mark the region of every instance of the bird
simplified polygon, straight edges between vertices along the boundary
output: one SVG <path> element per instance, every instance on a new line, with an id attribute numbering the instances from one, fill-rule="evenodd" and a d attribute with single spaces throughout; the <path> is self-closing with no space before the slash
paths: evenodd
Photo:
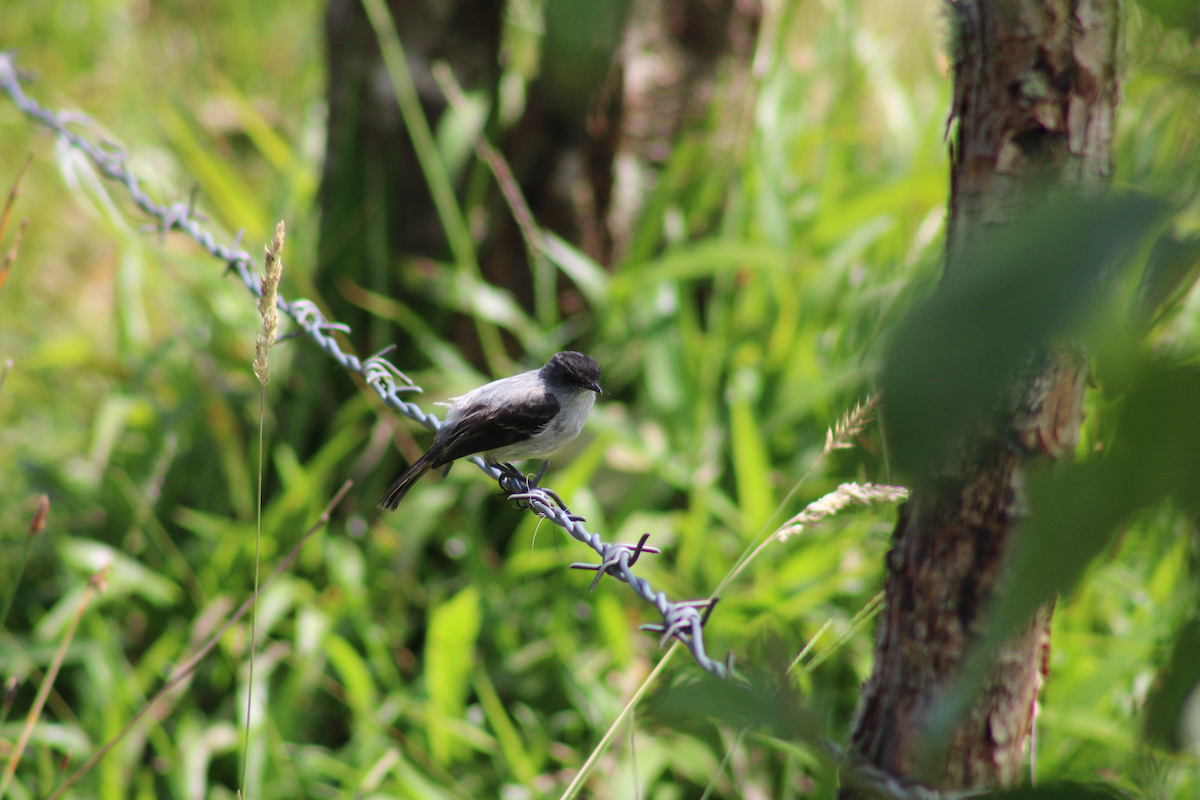
<path id="1" fill-rule="evenodd" d="M 429 470 L 449 465 L 458 459 L 480 453 L 488 464 L 515 470 L 509 462 L 548 456 L 579 435 L 601 389 L 601 367 L 595 359 L 581 352 L 563 351 L 555 354 L 540 368 L 493 381 L 443 403 L 449 410 L 429 449 L 395 481 L 379 504 L 379 508 L 394 511 L 415 483 Z"/>

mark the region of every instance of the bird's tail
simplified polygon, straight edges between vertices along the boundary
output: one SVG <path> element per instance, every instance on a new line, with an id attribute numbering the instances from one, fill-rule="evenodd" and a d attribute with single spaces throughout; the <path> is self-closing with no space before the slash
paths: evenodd
<path id="1" fill-rule="evenodd" d="M 432 448 L 415 462 L 393 484 L 379 504 L 379 508 L 394 511 L 405 496 L 415 483 L 433 466 L 435 458 L 440 454 L 440 449 Z"/>

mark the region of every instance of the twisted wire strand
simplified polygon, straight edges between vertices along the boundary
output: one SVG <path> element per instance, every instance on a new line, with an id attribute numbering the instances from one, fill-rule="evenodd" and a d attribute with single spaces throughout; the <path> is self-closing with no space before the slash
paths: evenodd
<path id="1" fill-rule="evenodd" d="M 572 537 L 593 549 L 600 557 L 600 564 L 571 564 L 572 568 L 597 571 L 591 589 L 607 574 L 623 582 L 660 613 L 663 622 L 643 625 L 641 629 L 660 634 L 660 648 L 673 638 L 684 644 L 702 669 L 724 680 L 733 676 L 732 652 L 722 662 L 711 659 L 704 650 L 703 627 L 719 598 L 673 602 L 630 569 L 642 554 L 658 554 L 657 548 L 646 546 L 647 533 L 637 544 L 607 543 L 583 526 L 584 518 L 571 514 L 554 491 L 537 485 L 537 480 L 518 476 L 485 463 L 479 455 L 467 459 L 499 483 L 509 498 L 564 529 Z M 68 126 L 92 124 L 83 114 L 49 111 L 27 96 L 20 85 L 22 77 L 10 52 L 0 52 L 0 85 L 24 114 L 54 131 L 60 139 L 86 155 L 105 176 L 125 186 L 137 207 L 156 220 L 162 233 L 180 229 L 238 276 L 253 296 L 261 296 L 260 284 L 251 271 L 251 256 L 236 246 L 221 245 L 203 226 L 191 203 L 158 204 L 145 192 L 129 166 L 127 152 L 115 143 L 96 144 Z M 361 376 L 389 407 L 436 432 L 442 420 L 401 397 L 401 392 L 421 392 L 420 388 L 379 353 L 364 360 L 343 352 L 330 332 L 350 332 L 346 325 L 325 320 L 315 304 L 303 298 L 288 302 L 280 295 L 276 307 L 294 321 L 315 344 L 346 369 Z M 837 743 L 823 737 L 819 755 L 840 767 L 842 782 L 888 800 L 959 800 L 976 796 L 977 792 L 940 791 L 914 784 L 848 755 Z"/>
<path id="2" fill-rule="evenodd" d="M 652 605 L 662 615 L 662 622 L 641 626 L 645 630 L 661 634 L 660 647 L 674 638 L 685 645 L 702 669 L 725 680 L 732 676 L 732 654 L 723 662 L 709 658 L 704 648 L 703 627 L 715 600 L 673 602 L 630 569 L 641 554 L 659 552 L 640 543 L 635 545 L 604 542 L 598 534 L 587 532 L 583 518 L 571 513 L 552 490 L 538 486 L 536 479 L 521 478 L 485 463 L 480 456 L 468 459 L 497 482 L 511 499 L 560 527 L 577 540 L 593 549 L 601 557 L 600 565 L 571 565 L 598 571 L 592 589 L 604 574 L 628 584 L 636 595 Z M 22 90 L 20 73 L 11 53 L 0 52 L 0 85 L 24 114 L 54 131 L 61 141 L 85 154 L 104 176 L 123 185 L 138 208 L 155 220 L 161 232 L 182 231 L 214 257 L 226 263 L 227 270 L 236 274 L 251 294 L 259 298 L 262 289 L 252 271 L 251 255 L 235 246 L 220 244 L 202 224 L 191 202 L 159 204 L 148 195 L 129 166 L 126 150 L 112 143 L 97 144 L 70 126 L 90 124 L 86 117 L 73 113 L 56 113 L 39 105 Z M 296 323 L 314 343 L 347 370 L 361 376 L 390 408 L 435 431 L 442 425 L 440 419 L 401 397 L 401 393 L 422 391 L 402 372 L 379 354 L 364 360 L 342 351 L 332 332 L 349 332 L 348 326 L 326 320 L 314 303 L 306 299 L 286 300 L 281 294 L 276 307 Z"/>

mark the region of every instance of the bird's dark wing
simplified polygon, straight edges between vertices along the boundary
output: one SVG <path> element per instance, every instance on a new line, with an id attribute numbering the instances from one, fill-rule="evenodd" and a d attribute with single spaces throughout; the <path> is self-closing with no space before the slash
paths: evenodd
<path id="1" fill-rule="evenodd" d="M 540 393 L 535 397 L 519 404 L 507 404 L 503 408 L 487 407 L 468 408 L 448 433 L 441 454 L 430 466 L 436 468 L 457 459 L 519 443 L 531 437 L 543 428 L 559 412 L 559 404 L 552 394 Z"/>

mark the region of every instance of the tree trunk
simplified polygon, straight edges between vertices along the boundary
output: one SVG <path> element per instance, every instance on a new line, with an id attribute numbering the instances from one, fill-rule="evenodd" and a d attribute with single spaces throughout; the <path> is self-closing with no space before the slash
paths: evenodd
<path id="1" fill-rule="evenodd" d="M 540 74 L 528 87 L 523 115 L 507 133 L 490 128 L 537 223 L 576 245 L 605 266 L 626 254 L 638 210 L 681 135 L 707 116 L 721 70 L 747 76 L 761 10 L 758 0 L 557 0 L 546 5 Z M 389 84 L 373 31 L 359 0 L 329 0 L 326 19 L 329 71 L 329 130 L 322 187 L 320 262 L 316 283 L 336 316 L 355 330 L 352 340 L 361 353 L 377 350 L 396 340 L 391 326 L 340 298 L 341 282 L 348 280 L 383 295 L 422 306 L 422 298 L 410 296 L 399 276 L 403 258 L 449 259 L 449 248 Z M 427 119 L 434 127 L 448 105 L 432 75 L 437 62 L 446 63 L 464 89 L 486 91 L 496 100 L 505 0 L 388 0 Z M 472 223 L 484 279 L 509 291 L 530 311 L 535 303 L 526 245 L 499 192 L 492 186 Z M 463 353 L 479 356 L 470 325 L 460 324 L 457 342 Z M 563 296 L 564 314 L 579 311 L 580 299 Z M 458 189 L 461 201 L 469 194 L 466 178 Z"/>
<path id="2" fill-rule="evenodd" d="M 402 295 L 393 268 L 395 254 L 448 260 L 450 250 L 385 69 L 375 34 L 360 0 L 330 0 L 326 12 L 325 25 L 329 81 L 327 92 L 329 115 L 322 189 L 319 261 L 315 283 L 336 320 L 352 327 L 351 341 L 360 354 L 374 352 L 396 342 L 394 326 L 343 298 L 343 280 L 386 296 Z M 449 66 L 459 84 L 468 90 L 488 90 L 496 84 L 499 74 L 500 33 L 503 21 L 504 0 L 389 0 L 388 6 L 403 44 L 423 111 L 433 129 L 448 106 L 433 76 L 433 67 L 439 61 Z"/>
<path id="3" fill-rule="evenodd" d="M 1041 368 L 1012 395 L 1021 398 L 1006 425 L 977 433 L 947 477 L 917 483 L 899 517 L 886 567 L 885 604 L 877 632 L 873 673 L 865 686 L 850 740 L 854 757 L 904 782 L 923 782 L 935 789 L 970 790 L 1016 785 L 1033 724 L 1037 693 L 1048 669 L 1050 608 L 1041 609 L 1028 628 L 1001 648 L 980 691 L 959 721 L 948 748 L 928 764 L 924 736 L 933 704 L 960 673 L 966 651 L 980 633 L 1017 524 L 1025 513 L 1019 488 L 1025 472 L 1034 461 L 1071 452 L 1077 436 L 1087 368 L 1078 356 L 1066 350 L 1044 356 Z M 953 138 L 946 274 L 968 267 L 963 255 L 988 225 L 1004 224 L 1024 202 L 1060 189 L 1088 194 L 1104 190 L 1111 170 L 1111 144 L 1117 89 L 1115 70 L 1118 0 L 959 0 L 950 4 L 954 66 Z M 869 796 L 849 771 L 842 797 Z"/>
<path id="4" fill-rule="evenodd" d="M 488 94 L 493 109 L 485 131 L 503 155 L 535 220 L 605 265 L 626 255 L 645 199 L 678 140 L 708 117 L 710 104 L 744 103 L 745 86 L 717 94 L 721 83 L 747 82 L 761 9 L 759 0 L 558 0 L 545 4 L 540 73 L 527 87 L 523 112 L 507 131 L 501 129 L 498 106 L 503 54 L 501 32 L 514 5 L 503 0 L 387 0 L 426 116 L 434 128 L 449 106 L 433 75 L 438 64 L 446 64 L 464 90 Z M 321 196 L 319 263 L 313 282 L 330 317 L 350 325 L 349 347 L 360 356 L 396 345 L 389 357 L 406 368 L 418 368 L 424 357 L 411 332 L 361 308 L 344 295 L 349 285 L 403 301 L 477 365 L 485 361 L 473 324 L 429 299 L 429 290 L 412 288 L 427 259 L 448 260 L 449 248 L 389 83 L 374 31 L 359 0 L 329 0 L 326 16 L 329 121 Z M 535 310 L 533 276 L 524 239 L 493 180 L 479 164 L 472 164 L 455 186 L 469 222 L 484 280 L 509 292 L 526 310 Z M 327 379 L 336 367 L 319 353 L 301 350 L 288 414 L 301 454 L 313 451 L 330 437 L 325 429 L 348 390 L 344 381 Z M 581 313 L 583 297 L 560 275 L 557 298 L 563 318 Z M 367 459 L 356 469 L 387 474 Z"/>

